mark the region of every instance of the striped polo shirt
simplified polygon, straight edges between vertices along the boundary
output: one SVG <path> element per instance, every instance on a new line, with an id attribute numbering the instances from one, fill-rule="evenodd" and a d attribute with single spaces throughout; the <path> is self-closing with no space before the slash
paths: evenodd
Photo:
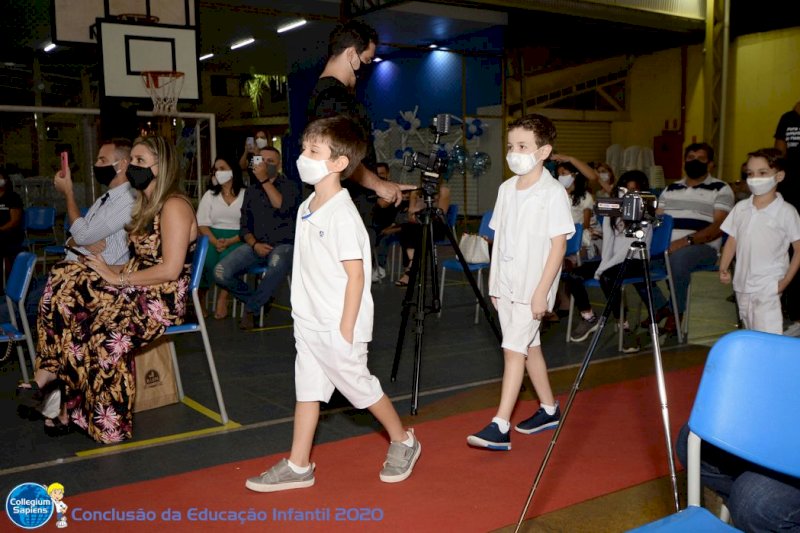
<path id="1" fill-rule="evenodd" d="M 727 183 L 709 175 L 704 181 L 694 186 L 687 185 L 685 177 L 667 187 L 662 193 L 659 199 L 659 208 L 673 217 L 674 224 L 671 239 L 675 241 L 708 227 L 713 222 L 715 210 L 730 212 L 735 202 L 733 191 Z M 721 237 L 713 241 L 705 243 L 719 250 Z"/>

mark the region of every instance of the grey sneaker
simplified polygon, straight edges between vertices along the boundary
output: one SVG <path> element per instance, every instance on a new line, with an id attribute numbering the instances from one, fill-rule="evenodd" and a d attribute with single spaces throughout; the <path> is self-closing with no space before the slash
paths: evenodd
<path id="1" fill-rule="evenodd" d="M 596 315 L 593 315 L 591 319 L 581 319 L 581 320 L 574 329 L 571 336 L 571 340 L 574 342 L 580 342 L 584 340 L 598 329 L 599 325 L 599 321 Z"/>
<path id="2" fill-rule="evenodd" d="M 414 438 L 414 442 L 412 446 L 405 445 L 400 442 L 393 442 L 391 443 L 382 469 L 380 473 L 380 480 L 387 483 L 394 483 L 402 481 L 408 478 L 412 472 L 413 468 L 419 457 L 421 452 L 421 445 L 414 434 L 414 430 L 411 429 L 407 432 Z"/>
<path id="3" fill-rule="evenodd" d="M 308 472 L 301 474 L 295 473 L 290 467 L 286 458 L 284 458 L 268 470 L 255 477 L 248 478 L 246 482 L 246 487 L 251 490 L 258 492 L 273 492 L 300 488 L 304 488 L 313 486 L 315 482 L 314 471 L 315 465 L 312 463 Z"/>
<path id="4" fill-rule="evenodd" d="M 630 329 L 623 329 L 623 353 L 636 353 L 640 351 L 640 344 L 638 336 Z"/>

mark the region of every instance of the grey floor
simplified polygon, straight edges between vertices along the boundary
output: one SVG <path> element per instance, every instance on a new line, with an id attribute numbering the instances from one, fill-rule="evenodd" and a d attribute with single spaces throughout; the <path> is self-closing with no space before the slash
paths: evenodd
<path id="1" fill-rule="evenodd" d="M 288 301 L 288 287 L 282 287 L 261 331 L 240 332 L 235 319 L 207 320 L 213 350 L 231 423 L 225 428 L 187 405 L 178 404 L 135 414 L 134 439 L 120 446 L 103 446 L 78 433 L 52 439 L 43 433 L 41 421 L 32 422 L 18 417 L 12 391 L 21 374 L 13 362 L 0 368 L 0 439 L 0 493 L 6 493 L 19 482 L 68 478 L 72 494 L 263 456 L 288 450 L 291 440 L 293 405 L 293 343 Z M 419 411 L 423 415 L 427 404 L 499 379 L 502 373 L 502 355 L 495 336 L 482 315 L 479 324 L 473 324 L 474 294 L 460 276 L 448 276 L 442 316 L 426 316 L 422 338 Z M 410 326 L 403 336 L 405 347 L 395 383 L 390 378 L 405 291 L 388 281 L 372 284 L 376 310 L 374 339 L 370 346 L 370 366 L 402 416 L 410 412 L 415 335 Z M 731 289 L 720 285 L 715 273 L 697 273 L 694 278 L 691 313 L 690 343 L 709 345 L 722 334 L 736 328 L 735 304 L 726 301 Z M 214 411 L 216 406 L 199 334 L 175 338 L 187 397 Z M 351 408 L 343 398 L 335 396 L 324 412 L 317 435 L 317 442 L 338 440 L 378 429 L 369 415 Z M 543 332 L 543 347 L 550 369 L 574 367 L 583 360 L 588 343 L 565 343 L 566 317 Z M 606 328 L 592 360 L 619 358 L 613 327 Z M 679 346 L 673 337 L 661 341 L 665 357 Z M 599 291 L 589 293 L 599 313 L 605 300 Z M 631 308 L 637 308 L 633 290 L 628 295 Z"/>

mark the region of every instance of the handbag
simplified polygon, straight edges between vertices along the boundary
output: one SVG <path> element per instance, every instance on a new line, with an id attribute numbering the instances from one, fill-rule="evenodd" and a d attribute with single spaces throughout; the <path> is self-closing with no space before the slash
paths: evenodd
<path id="1" fill-rule="evenodd" d="M 478 234 L 474 234 L 464 233 L 461 237 L 459 243 L 459 247 L 464 258 L 469 263 L 490 263 L 490 257 L 488 241 Z"/>
<path id="2" fill-rule="evenodd" d="M 134 357 L 136 391 L 133 404 L 133 412 L 139 412 L 176 403 L 179 402 L 171 352 L 168 339 L 164 338 L 155 341 Z"/>

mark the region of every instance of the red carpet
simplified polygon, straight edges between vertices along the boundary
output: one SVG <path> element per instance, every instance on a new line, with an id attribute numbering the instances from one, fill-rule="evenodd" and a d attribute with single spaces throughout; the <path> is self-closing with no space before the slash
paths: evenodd
<path id="1" fill-rule="evenodd" d="M 553 431 L 534 436 L 512 435 L 513 451 L 502 453 L 468 448 L 465 437 L 485 425 L 493 415 L 494 408 L 423 423 L 415 428 L 424 449 L 413 475 L 405 482 L 393 485 L 381 483 L 377 475 L 388 444 L 382 435 L 372 434 L 317 446 L 312 454 L 317 466 L 317 482 L 313 488 L 270 494 L 256 494 L 244 488 L 245 477 L 256 475 L 281 457 L 271 456 L 66 498 L 71 510 L 79 507 L 86 511 L 150 511 L 157 515 L 154 522 L 69 522 L 69 530 L 111 531 L 196 530 L 230 531 L 235 530 L 323 531 L 351 528 L 398 531 L 488 531 L 516 522 Z M 654 378 L 644 378 L 579 392 L 527 517 L 536 516 L 666 475 L 668 471 L 657 388 Z M 666 374 L 673 438 L 688 416 L 702 369 L 698 367 Z M 285 516 L 277 521 L 273 513 L 287 510 L 318 511 L 317 521 L 292 522 Z M 514 423 L 529 415 L 533 402 L 518 405 Z M 190 514 L 191 509 L 225 514 L 226 521 Z M 180 513 L 180 520 L 164 521 L 161 513 L 168 508 Z M 239 513 L 239 522 L 231 513 Z"/>

